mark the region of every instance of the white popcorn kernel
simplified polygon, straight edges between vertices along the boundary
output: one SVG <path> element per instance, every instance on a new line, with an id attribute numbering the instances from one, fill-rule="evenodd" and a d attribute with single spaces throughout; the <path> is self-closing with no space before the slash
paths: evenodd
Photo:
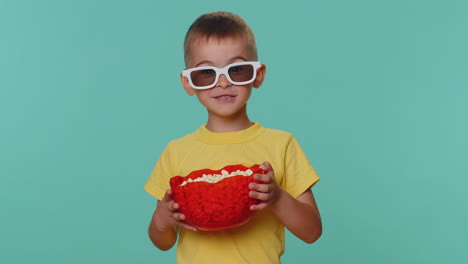
<path id="1" fill-rule="evenodd" d="M 250 176 L 254 173 L 253 172 L 250 168 L 245 171 L 238 170 L 230 173 L 228 171 L 224 170 L 221 171 L 221 174 L 203 174 L 202 176 L 195 179 L 188 179 L 181 184 L 180 186 L 184 186 L 188 183 L 195 182 L 201 182 L 216 183 L 226 178 L 227 178 L 240 175 L 245 176 Z"/>

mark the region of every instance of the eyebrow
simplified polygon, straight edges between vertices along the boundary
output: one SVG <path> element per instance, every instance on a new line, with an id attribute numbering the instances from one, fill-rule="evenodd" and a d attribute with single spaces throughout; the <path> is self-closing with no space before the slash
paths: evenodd
<path id="1" fill-rule="evenodd" d="M 230 64 L 239 59 L 245 61 L 247 61 L 247 59 L 241 56 L 236 56 L 228 60 L 228 64 Z M 203 60 L 205 61 L 202 61 L 196 64 L 195 67 L 199 67 L 202 64 L 207 64 L 212 65 L 213 63 L 214 62 L 207 60 Z"/>

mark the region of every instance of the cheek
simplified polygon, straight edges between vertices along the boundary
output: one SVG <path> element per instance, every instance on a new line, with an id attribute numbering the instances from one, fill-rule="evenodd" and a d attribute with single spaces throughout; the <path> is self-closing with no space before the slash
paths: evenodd
<path id="1" fill-rule="evenodd" d="M 252 91 L 252 86 L 253 85 L 249 84 L 250 85 L 244 88 L 243 89 L 241 93 L 242 93 L 243 97 L 246 97 L 244 98 L 249 99 L 251 95 Z"/>
<path id="2" fill-rule="evenodd" d="M 206 90 L 196 90 L 196 95 L 198 100 L 204 107 L 208 108 L 209 102 L 210 97 Z"/>

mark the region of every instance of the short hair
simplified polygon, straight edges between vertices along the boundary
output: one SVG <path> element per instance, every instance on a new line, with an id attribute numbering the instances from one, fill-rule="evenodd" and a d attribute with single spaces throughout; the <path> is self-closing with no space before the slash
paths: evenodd
<path id="1" fill-rule="evenodd" d="M 220 40 L 231 37 L 241 37 L 245 40 L 252 55 L 257 61 L 258 55 L 254 35 L 251 29 L 241 17 L 233 13 L 222 11 L 218 11 L 216 12 L 206 13 L 197 18 L 189 28 L 186 34 L 184 42 L 184 58 L 186 65 L 188 60 L 190 46 L 196 38 L 205 38 L 206 40 L 215 39 Z"/>

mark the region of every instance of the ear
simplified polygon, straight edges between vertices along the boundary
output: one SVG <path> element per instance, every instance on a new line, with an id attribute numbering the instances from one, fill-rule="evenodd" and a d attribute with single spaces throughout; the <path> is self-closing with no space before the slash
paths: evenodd
<path id="1" fill-rule="evenodd" d="M 259 88 L 263 82 L 266 74 L 266 67 L 263 63 L 262 65 L 257 71 L 256 79 L 254 80 L 253 85 L 254 88 Z"/>
<path id="2" fill-rule="evenodd" d="M 195 95 L 196 92 L 194 88 L 191 87 L 189 82 L 186 76 L 185 78 L 181 73 L 180 75 L 180 79 L 183 87 L 186 92 L 189 96 L 191 96 Z"/>

